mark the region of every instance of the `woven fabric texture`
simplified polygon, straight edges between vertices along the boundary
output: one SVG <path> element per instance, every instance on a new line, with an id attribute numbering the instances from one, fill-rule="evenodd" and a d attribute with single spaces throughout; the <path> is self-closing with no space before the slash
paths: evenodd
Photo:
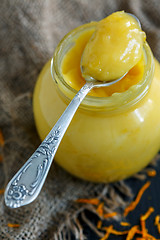
<path id="1" fill-rule="evenodd" d="M 3 158 L 3 162 L 0 165 L 0 187 L 4 188 L 8 181 L 24 163 L 30 156 L 39 144 L 40 141 L 35 128 L 32 109 L 32 94 L 37 77 L 44 64 L 51 57 L 56 46 L 63 36 L 71 30 L 76 27 L 87 22 L 100 20 L 115 11 L 122 10 L 133 13 L 140 19 L 143 29 L 147 35 L 147 39 L 156 58 L 160 60 L 160 16 L 159 18 L 160 7 L 159 0 L 104 0 L 100 1 L 96 0 L 39 0 L 35 1 L 29 0 L 1 0 L 0 5 L 0 128 L 5 140 L 4 145 L 0 147 L 0 154 Z M 29 205 L 19 209 L 11 210 L 5 206 L 3 194 L 0 197 L 0 239 L 10 240 L 8 239 L 21 240 L 25 239 L 34 240 L 38 240 L 65 239 L 65 233 L 71 229 L 77 239 L 83 239 L 82 229 L 78 221 L 77 216 L 83 209 L 76 205 L 74 200 L 81 197 L 89 198 L 99 194 L 104 195 L 108 192 L 111 193 L 113 205 L 109 209 L 113 209 L 118 206 L 125 205 L 125 203 L 114 189 L 115 184 L 95 184 L 82 181 L 71 176 L 56 165 L 53 166 L 41 193 L 36 201 Z M 131 190 L 122 182 L 116 183 L 121 192 L 126 193 L 126 195 L 131 196 Z M 16 223 L 20 224 L 20 228 L 8 228 L 7 223 Z"/>

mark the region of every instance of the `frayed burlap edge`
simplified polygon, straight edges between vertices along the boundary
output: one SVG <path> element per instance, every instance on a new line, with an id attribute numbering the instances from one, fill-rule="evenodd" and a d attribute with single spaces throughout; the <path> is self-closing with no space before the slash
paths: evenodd
<path id="1" fill-rule="evenodd" d="M 102 231 L 98 230 L 97 226 L 93 223 L 91 219 L 87 218 L 85 211 L 89 211 L 97 216 L 102 222 L 107 222 L 103 217 L 99 216 L 95 206 L 90 204 L 84 204 L 73 213 L 75 214 L 68 214 L 63 224 L 60 225 L 57 230 L 54 234 L 54 240 L 71 240 L 71 233 L 76 239 L 81 240 L 86 240 L 87 238 L 84 233 L 84 229 L 79 219 L 80 217 L 86 225 L 100 238 L 104 237 L 105 234 Z M 104 203 L 104 213 L 111 213 L 117 210 L 118 214 L 111 219 L 119 222 L 121 221 L 125 221 L 125 217 L 123 215 L 123 211 L 128 204 L 132 201 L 135 196 L 132 192 L 132 190 L 127 184 L 124 179 L 121 181 L 117 182 L 110 185 L 106 184 L 102 190 L 98 195 L 92 195 L 91 198 L 95 198 L 95 197 Z M 131 177 L 137 179 L 140 181 L 145 181 L 147 177 L 147 172 L 153 170 L 157 165 L 157 163 L 160 159 L 160 154 L 158 153 L 148 166 L 138 173 Z M 109 224 L 110 220 L 107 220 Z"/>

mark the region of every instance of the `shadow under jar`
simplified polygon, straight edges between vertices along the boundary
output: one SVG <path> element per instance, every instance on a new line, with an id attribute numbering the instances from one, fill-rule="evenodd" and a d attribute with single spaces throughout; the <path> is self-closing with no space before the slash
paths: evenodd
<path id="1" fill-rule="evenodd" d="M 115 93 L 108 97 L 102 97 L 86 96 L 76 113 L 61 143 L 55 156 L 55 161 L 66 170 L 79 178 L 95 182 L 112 182 L 129 177 L 143 168 L 149 163 L 159 150 L 160 144 L 160 65 L 154 58 L 148 45 L 145 41 L 144 46 L 145 64 L 143 78 L 137 83 L 124 92 L 120 93 Z M 95 23 L 84 25 L 75 29 L 64 37 L 57 47 L 54 54 L 53 59 L 52 76 L 50 68 L 50 61 L 45 65 L 40 74 L 34 91 L 33 104 L 36 127 L 42 141 L 59 118 L 77 91 L 70 86 L 68 84 L 63 77 L 61 66 L 64 56 L 73 45 L 75 40 L 83 31 L 90 30 L 95 28 Z"/>

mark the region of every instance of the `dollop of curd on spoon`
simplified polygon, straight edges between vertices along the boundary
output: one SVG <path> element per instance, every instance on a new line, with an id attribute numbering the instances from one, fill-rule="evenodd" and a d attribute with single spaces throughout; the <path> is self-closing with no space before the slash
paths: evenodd
<path id="1" fill-rule="evenodd" d="M 127 90 L 132 86 L 138 83 L 143 77 L 144 71 L 144 67 L 146 63 L 144 49 L 143 51 L 143 46 L 146 36 L 142 30 L 140 25 L 134 17 L 123 11 L 119 11 L 112 14 L 99 22 L 92 22 L 74 30 L 79 35 L 72 36 L 72 46 L 65 54 L 62 61 L 61 66 L 62 75 L 66 83 L 78 92 L 86 82 L 87 76 L 92 77 L 97 80 L 102 81 L 109 81 L 114 80 L 122 76 L 127 72 L 127 75 L 120 81 L 108 87 L 93 88 L 88 94 L 88 95 L 96 97 L 108 97 L 115 93 L 121 93 Z"/>
<path id="2" fill-rule="evenodd" d="M 143 44 L 146 38 L 145 32 L 143 32 L 139 24 L 136 19 L 132 16 L 128 14 L 123 11 L 119 11 L 112 14 L 97 23 L 95 32 L 92 35 L 86 45 L 83 51 L 81 62 L 82 75 L 86 80 L 90 77 L 100 81 L 109 81 L 114 80 L 122 76 L 131 69 L 139 62 L 142 57 L 143 49 Z"/>

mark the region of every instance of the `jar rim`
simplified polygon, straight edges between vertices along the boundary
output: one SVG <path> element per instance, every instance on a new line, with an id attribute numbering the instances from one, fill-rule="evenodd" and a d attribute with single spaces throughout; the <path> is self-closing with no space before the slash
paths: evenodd
<path id="1" fill-rule="evenodd" d="M 137 84 L 133 85 L 127 90 L 123 92 L 118 93 L 118 92 L 114 93 L 110 96 L 106 97 L 100 97 L 87 95 L 80 106 L 81 107 L 86 109 L 103 110 L 101 109 L 113 110 L 122 108 L 123 106 L 127 107 L 129 105 L 133 105 L 141 99 L 148 91 L 150 85 L 154 70 L 154 62 L 152 52 L 147 42 L 145 40 L 143 48 L 145 55 L 146 62 L 143 76 L 141 80 Z M 76 95 L 78 91 L 71 87 L 65 80 L 61 72 L 62 55 L 68 51 L 73 45 L 76 38 L 80 35 L 82 31 L 87 31 L 88 29 L 95 28 L 97 23 L 96 22 L 92 22 L 80 26 L 74 29 L 66 35 L 64 37 L 60 42 L 56 48 L 51 62 L 51 71 L 52 79 L 56 82 L 61 93 L 70 101 Z"/>

